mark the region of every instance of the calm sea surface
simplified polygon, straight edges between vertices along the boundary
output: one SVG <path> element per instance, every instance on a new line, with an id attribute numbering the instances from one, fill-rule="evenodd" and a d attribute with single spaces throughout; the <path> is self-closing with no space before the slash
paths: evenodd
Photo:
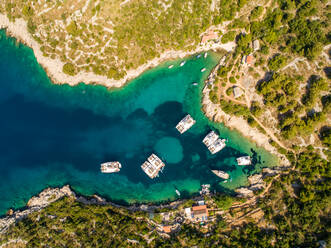
<path id="1" fill-rule="evenodd" d="M 145 73 L 121 89 L 109 90 L 104 87 L 80 84 L 74 87 L 52 84 L 43 69 L 38 65 L 31 49 L 17 44 L 14 39 L 7 38 L 2 30 L 0 36 L 0 176 L 0 214 L 4 214 L 10 207 L 17 208 L 24 206 L 29 198 L 49 186 L 61 186 L 69 183 L 75 191 L 87 195 L 96 193 L 118 203 L 156 202 L 176 199 L 175 187 L 179 189 L 184 197 L 198 193 L 201 183 L 210 183 L 215 190 L 231 193 L 234 189 L 247 183 L 247 177 L 267 166 L 276 165 L 276 159 L 264 150 L 257 147 L 234 131 L 230 131 L 221 124 L 214 124 L 207 120 L 201 111 L 201 93 L 204 80 L 217 61 L 216 55 L 211 54 L 205 59 L 191 56 L 183 67 L 179 67 L 180 61 L 171 61 Z M 160 177 L 152 180 L 143 173 L 140 166 L 151 153 L 156 153 L 165 161 L 166 167 Z M 211 155 L 201 141 L 211 129 L 218 131 L 222 137 L 228 139 L 227 147 L 216 155 Z M 198 122 L 187 132 L 181 136 L 174 127 L 186 113 L 190 113 Z M 117 160 L 122 163 L 122 170 L 116 174 L 100 174 L 100 162 Z M 254 165 L 246 167 L 236 166 L 235 158 L 243 155 L 254 156 Z M 220 169 L 229 173 L 232 180 L 225 183 L 211 172 L 210 169 Z M 170 70 L 166 67 L 173 62 L 176 66 Z M 202 67 L 208 68 L 204 73 L 199 72 Z M 194 86 L 191 82 L 198 82 L 199 86 Z"/>

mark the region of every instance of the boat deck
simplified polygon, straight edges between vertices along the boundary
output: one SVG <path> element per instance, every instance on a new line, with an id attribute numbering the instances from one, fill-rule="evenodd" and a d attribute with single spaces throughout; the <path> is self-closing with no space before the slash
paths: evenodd
<path id="1" fill-rule="evenodd" d="M 192 127 L 196 122 L 189 114 L 187 115 L 176 125 L 176 129 L 182 134 Z"/>
<path id="2" fill-rule="evenodd" d="M 227 140 L 219 138 L 219 135 L 217 134 L 213 131 L 209 132 L 211 133 L 206 134 L 208 135 L 203 139 L 203 142 L 207 147 L 212 154 L 214 154 L 218 152 L 223 149 L 226 145 L 225 141 Z"/>
<path id="3" fill-rule="evenodd" d="M 159 172 L 165 165 L 159 157 L 154 154 L 152 154 L 141 166 L 142 170 L 152 179 L 158 176 Z"/>

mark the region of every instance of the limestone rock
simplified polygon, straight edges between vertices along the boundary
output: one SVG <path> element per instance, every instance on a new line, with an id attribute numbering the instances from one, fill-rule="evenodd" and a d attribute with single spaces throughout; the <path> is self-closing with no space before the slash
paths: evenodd
<path id="1" fill-rule="evenodd" d="M 249 189 L 244 187 L 243 187 L 236 189 L 235 192 L 238 193 L 238 197 L 252 197 L 254 195 L 252 190 Z"/>
<path id="2" fill-rule="evenodd" d="M 251 176 L 250 177 L 249 175 L 248 180 L 250 184 L 251 185 L 259 183 L 262 183 L 263 182 L 262 177 L 262 175 L 260 174 L 256 174 Z"/>
<path id="3" fill-rule="evenodd" d="M 73 193 L 68 185 L 67 185 L 60 188 L 48 188 L 44 190 L 37 196 L 32 197 L 28 202 L 27 205 L 29 207 L 35 207 L 39 206 L 40 207 L 44 207 L 53 202 L 65 196 L 75 197 L 74 191 Z"/>

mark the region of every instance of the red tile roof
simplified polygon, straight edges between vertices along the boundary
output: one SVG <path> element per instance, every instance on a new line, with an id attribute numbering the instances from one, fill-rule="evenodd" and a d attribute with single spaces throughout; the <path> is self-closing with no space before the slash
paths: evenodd
<path id="1" fill-rule="evenodd" d="M 217 39 L 218 35 L 213 31 L 210 31 L 202 37 L 201 43 L 205 43 L 206 42 L 213 39 Z"/>
<path id="2" fill-rule="evenodd" d="M 246 62 L 247 64 L 251 64 L 253 60 L 253 56 L 252 55 L 248 55 L 246 58 Z"/>
<path id="3" fill-rule="evenodd" d="M 198 206 L 193 206 L 192 209 L 194 211 L 202 210 L 206 210 L 207 208 L 207 206 L 205 205 L 200 205 Z"/>
<path id="4" fill-rule="evenodd" d="M 170 233 L 171 231 L 171 226 L 163 226 L 163 231 L 166 233 Z"/>

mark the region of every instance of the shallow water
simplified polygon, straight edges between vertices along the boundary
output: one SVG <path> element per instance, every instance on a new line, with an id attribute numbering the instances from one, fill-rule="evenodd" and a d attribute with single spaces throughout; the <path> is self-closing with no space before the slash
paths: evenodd
<path id="1" fill-rule="evenodd" d="M 198 192 L 201 183 L 209 183 L 217 190 L 228 192 L 247 183 L 247 176 L 258 171 L 263 167 L 275 165 L 276 159 L 266 151 L 257 147 L 234 131 L 230 131 L 221 124 L 210 123 L 201 111 L 201 93 L 204 80 L 217 61 L 216 55 L 210 53 L 207 59 L 191 57 L 183 67 L 178 66 L 181 61 L 170 61 L 154 69 L 148 71 L 122 88 L 109 90 L 104 87 L 80 84 L 74 87 L 52 84 L 42 68 L 38 65 L 31 49 L 15 43 L 15 39 L 8 39 L 2 30 L 0 36 L 0 113 L 2 117 L 0 124 L 0 215 L 11 207 L 18 208 L 24 206 L 29 198 L 49 186 L 61 186 L 68 183 L 79 193 L 88 195 L 96 193 L 117 202 L 128 203 L 172 200 L 176 198 L 175 187 L 179 189 L 185 198 Z M 157 154 L 165 161 L 166 166 L 160 177 L 152 180 L 145 175 L 139 166 L 153 152 Z M 217 129 L 223 138 L 228 139 L 227 147 L 216 155 L 211 155 L 201 141 L 210 129 Z M 198 122 L 187 132 L 181 136 L 174 127 L 186 113 L 190 113 Z M 119 174 L 101 174 L 99 166 L 101 162 L 119 160 L 123 166 Z M 254 156 L 254 165 L 247 167 L 235 166 L 235 158 L 246 154 Z M 225 170 L 230 174 L 232 181 L 225 183 L 209 171 L 215 168 Z M 173 63 L 177 66 L 171 69 L 166 68 Z M 199 72 L 202 67 L 208 68 L 204 73 Z M 199 82 L 199 86 L 194 86 L 191 82 Z"/>

